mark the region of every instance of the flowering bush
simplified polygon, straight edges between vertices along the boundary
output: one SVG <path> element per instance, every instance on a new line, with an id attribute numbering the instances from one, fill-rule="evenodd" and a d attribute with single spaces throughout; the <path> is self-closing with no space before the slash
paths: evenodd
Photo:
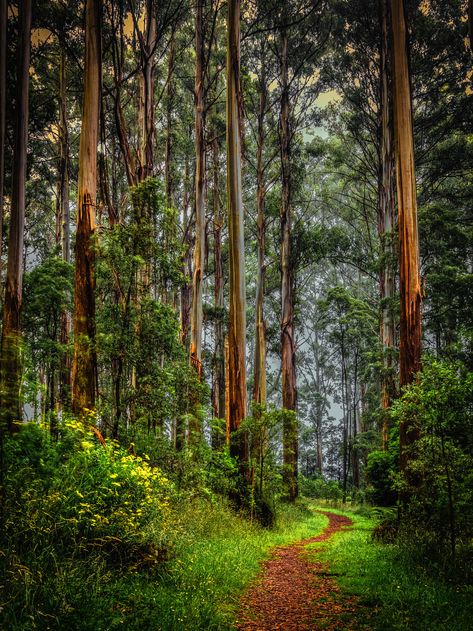
<path id="1" fill-rule="evenodd" d="M 14 540 L 23 548 L 36 545 L 40 542 L 76 551 L 98 546 L 118 552 L 123 561 L 123 550 L 143 546 L 159 551 L 166 547 L 169 527 L 169 502 L 172 486 L 160 470 L 150 465 L 147 458 L 131 454 L 113 442 L 99 443 L 90 427 L 78 421 L 68 421 L 61 431 L 61 440 L 54 445 L 45 431 L 37 426 L 26 427 L 8 445 L 7 495 L 5 535 Z"/>

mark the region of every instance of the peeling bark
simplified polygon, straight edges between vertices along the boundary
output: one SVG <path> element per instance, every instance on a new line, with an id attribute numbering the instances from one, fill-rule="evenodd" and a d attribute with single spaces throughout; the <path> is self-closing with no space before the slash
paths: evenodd
<path id="1" fill-rule="evenodd" d="M 82 415 L 87 410 L 93 410 L 95 406 L 96 366 L 95 335 L 95 279 L 94 272 L 95 256 L 94 243 L 97 182 L 97 150 L 101 85 L 101 37 L 100 28 L 102 4 L 100 0 L 87 0 L 86 9 L 84 98 L 79 153 L 79 164 L 75 274 L 74 329 L 74 354 L 72 368 L 72 405 L 74 413 Z"/>
<path id="2" fill-rule="evenodd" d="M 411 383 L 421 368 L 421 312 L 422 302 L 419 263 L 419 250 L 416 187 L 414 159 L 412 109 L 409 66 L 408 62 L 408 39 L 406 19 L 402 0 L 391 0 L 393 43 L 393 77 L 395 137 L 400 261 L 400 288 L 401 300 L 400 323 L 400 381 L 401 387 Z M 401 468 L 405 468 L 406 462 L 405 448 L 417 439 L 418 433 L 405 422 L 400 426 Z"/>

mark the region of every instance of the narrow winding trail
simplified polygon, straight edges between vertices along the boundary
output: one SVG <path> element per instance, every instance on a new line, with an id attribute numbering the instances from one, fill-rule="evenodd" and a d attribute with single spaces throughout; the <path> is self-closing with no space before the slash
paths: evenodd
<path id="1" fill-rule="evenodd" d="M 275 548 L 273 555 L 262 565 L 262 572 L 257 583 L 251 587 L 241 601 L 241 607 L 237 627 L 238 631 L 290 631 L 347 630 L 356 628 L 354 614 L 357 608 L 356 600 L 342 597 L 338 586 L 330 576 L 328 565 L 314 559 L 317 549 L 306 550 L 304 546 L 327 540 L 335 533 L 353 524 L 349 518 L 324 511 L 329 520 L 329 524 L 319 536 L 303 540 L 291 545 Z"/>

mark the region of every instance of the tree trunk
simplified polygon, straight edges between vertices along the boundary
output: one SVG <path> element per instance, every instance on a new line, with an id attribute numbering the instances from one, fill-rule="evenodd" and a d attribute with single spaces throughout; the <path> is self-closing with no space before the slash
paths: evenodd
<path id="1" fill-rule="evenodd" d="M 212 394 L 212 403 L 214 416 L 221 419 L 225 417 L 225 369 L 224 346 L 225 341 L 224 330 L 224 285 L 222 255 L 222 239 L 223 217 L 220 202 L 220 185 L 219 162 L 220 157 L 219 144 L 216 135 L 213 141 L 213 176 L 214 246 L 214 263 L 215 271 L 214 294 L 214 302 L 216 310 L 215 319 L 215 343 L 214 372 Z M 216 446 L 220 445 L 220 440 L 216 440 Z"/>
<path id="2" fill-rule="evenodd" d="M 7 0 L 0 0 L 0 287 L 2 282 L 2 259 L 3 237 L 4 198 L 4 179 L 5 157 L 6 125 L 6 67 L 7 45 L 7 23 L 8 19 L 7 4 Z"/>
<path id="3" fill-rule="evenodd" d="M 154 137 L 154 85 L 155 63 L 156 33 L 156 19 L 153 8 L 153 0 L 146 0 L 145 7 L 145 32 L 142 40 L 141 51 L 140 95 L 138 113 L 139 137 L 139 159 L 140 171 L 137 180 L 142 181 L 153 175 L 154 161 L 153 143 Z"/>
<path id="4" fill-rule="evenodd" d="M 281 33 L 281 100 L 280 123 L 281 164 L 282 182 L 281 227 L 281 346 L 282 368 L 282 398 L 283 408 L 292 412 L 296 411 L 297 396 L 296 383 L 295 356 L 294 318 L 294 300 L 293 296 L 294 282 L 294 275 L 291 258 L 291 224 L 292 220 L 291 177 L 291 142 L 289 88 L 288 77 L 288 35 L 284 29 Z M 289 500 L 294 501 L 298 494 L 297 472 L 298 464 L 298 440 L 296 423 L 294 413 L 284 416 L 283 439 L 283 452 L 284 460 L 283 477 Z"/>
<path id="5" fill-rule="evenodd" d="M 25 203 L 25 184 L 26 180 L 29 103 L 29 78 L 32 0 L 24 0 L 19 7 L 19 36 L 15 141 L 13 159 L 11 213 L 8 247 L 8 258 L 1 346 L 0 393 L 0 408 L 2 412 L 2 424 L 12 431 L 17 430 L 22 417 L 20 390 L 22 377 L 22 343 L 21 324 Z"/>
<path id="6" fill-rule="evenodd" d="M 254 363 L 254 374 L 253 401 L 263 406 L 266 404 L 266 325 L 264 317 L 265 271 L 265 246 L 266 230 L 265 207 L 266 188 L 264 162 L 265 129 L 264 125 L 267 100 L 267 91 L 266 80 L 263 61 L 262 75 L 260 86 L 257 139 L 257 160 L 256 164 L 257 180 L 256 200 L 257 204 L 257 243 L 258 253 L 256 299 L 256 333 Z"/>
<path id="7" fill-rule="evenodd" d="M 191 320 L 191 335 L 190 360 L 202 380 L 202 339 L 203 317 L 202 297 L 203 271 L 205 251 L 205 211 L 204 200 L 205 166 L 204 124 L 203 79 L 204 50 L 203 33 L 203 0 L 198 0 L 196 11 L 196 49 L 195 100 L 195 230 L 195 237 L 194 248 Z"/>
<path id="8" fill-rule="evenodd" d="M 401 300 L 400 323 L 400 381 L 401 387 L 411 383 L 421 367 L 421 309 L 422 303 L 419 264 L 419 247 L 417 217 L 417 207 L 414 159 L 412 114 L 407 29 L 403 0 L 391 0 L 393 43 L 393 69 L 394 115 L 397 185 L 399 242 L 400 252 L 400 290 Z M 417 439 L 417 432 L 405 422 L 400 426 L 401 469 L 406 466 L 405 448 Z"/>
<path id="9" fill-rule="evenodd" d="M 395 281 L 394 258 L 395 254 L 394 231 L 395 214 L 394 209 L 394 154 L 391 85 L 391 72 L 389 16 L 387 0 L 380 0 L 381 14 L 380 79 L 380 107 L 381 121 L 380 156 L 378 190 L 378 230 L 381 247 L 380 294 L 381 303 L 380 318 L 380 341 L 383 354 L 383 373 L 381 383 L 381 406 L 383 410 L 382 441 L 385 449 L 387 446 L 389 431 L 389 418 L 387 411 L 395 395 L 393 356 L 395 344 L 395 323 L 392 303 L 395 293 Z"/>
<path id="10" fill-rule="evenodd" d="M 236 440 L 231 436 L 239 427 L 246 414 L 247 393 L 246 388 L 246 299 L 244 245 L 244 218 L 242 198 L 239 100 L 240 82 L 240 0 L 228 0 L 227 45 L 227 185 L 229 240 L 229 291 L 230 299 L 228 345 L 228 424 L 230 435 L 230 452 L 239 458 L 243 468 L 247 460 L 247 450 L 245 437 L 241 436 Z"/>
<path id="11" fill-rule="evenodd" d="M 166 103 L 166 133 L 165 156 L 165 176 L 166 202 L 168 208 L 174 208 L 176 204 L 175 197 L 174 173 L 173 166 L 173 142 L 174 138 L 173 129 L 173 113 L 175 105 L 174 98 L 175 85 L 174 78 L 174 70 L 176 49 L 175 34 L 173 30 L 169 47 L 168 56 L 167 100 Z"/>
<path id="12" fill-rule="evenodd" d="M 189 157 L 187 154 L 185 162 L 184 183 L 184 189 L 182 205 L 182 229 L 184 234 L 183 241 L 185 249 L 182 261 L 182 270 L 187 280 L 191 278 L 192 272 L 191 241 L 191 219 L 188 215 L 190 200 L 192 196 L 192 181 L 190 177 Z M 190 320 L 191 298 L 192 288 L 188 280 L 181 286 L 180 309 L 180 322 L 181 326 L 180 339 L 185 348 L 189 349 Z"/>
<path id="13" fill-rule="evenodd" d="M 102 6 L 100 0 L 87 0 L 86 6 L 84 95 L 79 153 L 79 164 L 75 276 L 74 327 L 74 353 L 72 369 L 72 404 L 74 413 L 82 415 L 87 409 L 93 410 L 95 406 L 96 364 L 95 335 L 95 280 L 94 271 L 95 257 L 94 242 L 97 181 L 97 149 L 101 85 L 101 39 L 100 26 Z"/>
<path id="14" fill-rule="evenodd" d="M 62 259 L 70 263 L 70 224 L 69 201 L 69 138 L 67 120 L 66 77 L 66 57 L 65 52 L 62 48 L 61 52 L 59 86 L 59 166 L 57 212 L 57 241 L 61 248 Z M 59 406 L 67 405 L 70 398 L 70 360 L 68 353 L 64 350 L 61 357 L 59 392 Z M 71 325 L 70 312 L 64 311 L 61 315 L 60 341 L 65 349 L 69 340 Z"/>

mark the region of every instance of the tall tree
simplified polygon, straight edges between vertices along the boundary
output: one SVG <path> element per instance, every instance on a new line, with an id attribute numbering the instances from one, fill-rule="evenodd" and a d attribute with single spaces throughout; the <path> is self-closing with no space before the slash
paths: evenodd
<path id="1" fill-rule="evenodd" d="M 412 382 L 421 367 L 421 308 L 422 304 L 419 261 L 419 247 L 417 213 L 417 200 L 414 158 L 412 107 L 408 53 L 408 36 L 406 18 L 403 0 L 391 0 L 391 13 L 393 40 L 393 80 L 394 114 L 398 214 L 400 270 L 400 295 L 401 299 L 400 322 L 400 385 L 404 386 Z M 401 467 L 406 465 L 405 448 L 416 439 L 417 433 L 405 422 L 400 426 Z"/>
<path id="2" fill-rule="evenodd" d="M 268 91 L 264 58 L 261 64 L 261 74 L 258 81 L 259 101 L 257 124 L 256 172 L 257 182 L 256 198 L 257 218 L 256 222 L 257 236 L 257 275 L 256 298 L 256 321 L 255 325 L 256 333 L 254 361 L 254 373 L 253 400 L 262 406 L 266 405 L 266 352 L 267 348 L 266 333 L 266 326 L 264 314 L 265 281 L 266 271 L 265 255 L 266 243 L 266 228 L 265 205 L 267 189 L 265 157 L 264 153 L 265 145 L 265 120 L 267 111 Z M 261 56 L 264 57 L 265 48 L 264 42 L 261 42 Z"/>
<path id="3" fill-rule="evenodd" d="M 87 409 L 94 410 L 95 403 L 96 373 L 95 326 L 95 277 L 94 273 L 95 257 L 94 243 L 97 184 L 97 151 L 101 86 L 101 20 L 102 4 L 101 0 L 86 0 L 84 92 L 82 115 L 82 125 L 80 138 L 76 244 L 75 249 L 75 292 L 73 324 L 74 328 L 74 352 L 72 368 L 72 405 L 75 413 L 81 414 Z"/>
<path id="4" fill-rule="evenodd" d="M 61 48 L 59 87 L 59 124 L 58 128 L 59 138 L 59 157 L 58 180 L 57 209 L 57 240 L 61 247 L 62 258 L 65 262 L 70 263 L 70 222 L 69 199 L 69 139 L 67 115 L 66 76 L 66 59 L 65 49 Z M 70 394 L 70 358 L 67 352 L 63 352 L 61 360 L 60 393 L 59 401 L 61 405 L 67 404 Z M 60 341 L 64 348 L 68 345 L 71 325 L 70 313 L 64 311 L 61 315 L 61 324 Z"/>
<path id="5" fill-rule="evenodd" d="M 246 460 L 247 456 L 246 441 L 242 435 L 237 441 L 231 436 L 239 427 L 246 414 L 247 393 L 246 388 L 246 293 L 244 247 L 244 230 L 241 169 L 240 120 L 240 0 L 229 0 L 227 22 L 227 183 L 229 242 L 229 289 L 230 301 L 228 347 L 228 398 L 227 405 L 231 452 L 240 458 L 242 465 Z"/>
<path id="6" fill-rule="evenodd" d="M 143 34 L 138 27 L 136 13 L 132 12 L 135 23 L 135 28 L 140 44 L 141 60 L 140 89 L 138 115 L 139 141 L 139 182 L 153 175 L 154 157 L 154 137 L 155 133 L 154 126 L 154 90 L 155 56 L 157 41 L 157 32 L 156 17 L 152 0 L 145 0 L 145 28 Z"/>
<path id="7" fill-rule="evenodd" d="M 280 55 L 281 67 L 280 139 L 281 147 L 281 166 L 282 188 L 281 215 L 281 339 L 282 400 L 283 408 L 291 412 L 295 412 L 297 401 L 294 324 L 294 280 L 291 256 L 292 197 L 291 182 L 291 140 L 288 61 L 288 36 L 286 28 L 283 23 L 280 34 L 281 42 L 281 51 Z M 297 432 L 292 414 L 285 415 L 283 444 L 284 456 L 284 478 L 288 491 L 289 498 L 293 500 L 297 495 L 297 472 L 298 450 Z"/>
<path id="8" fill-rule="evenodd" d="M 222 233 L 224 218 L 220 198 L 220 161 L 221 157 L 219 140 L 216 131 L 212 143 L 213 177 L 212 195 L 213 201 L 213 226 L 214 248 L 214 289 L 215 325 L 214 329 L 215 343 L 212 394 L 212 402 L 215 418 L 225 418 L 225 367 L 224 348 L 225 344 L 224 323 L 224 280 L 222 254 Z M 213 442 L 218 443 L 219 439 Z"/>
<path id="9" fill-rule="evenodd" d="M 378 229 L 381 245 L 380 294 L 381 303 L 380 318 L 380 338 L 384 362 L 381 389 L 381 406 L 384 411 L 388 409 L 395 395 L 393 358 L 395 343 L 395 325 L 392 301 L 395 295 L 394 244 L 395 211 L 394 204 L 394 152 L 392 110 L 391 69 L 392 62 L 390 52 L 389 6 L 387 0 L 380 0 L 380 22 L 381 30 L 380 53 L 380 140 L 378 182 Z M 387 446 L 389 426 L 388 414 L 384 412 L 382 433 L 383 445 Z"/>
<path id="10" fill-rule="evenodd" d="M 195 46 L 196 54 L 195 89 L 194 95 L 195 103 L 195 234 L 193 264 L 192 300 L 191 317 L 191 338 L 190 355 L 191 363 L 196 369 L 200 378 L 202 378 L 202 336 L 203 314 L 202 298 L 203 282 L 203 271 L 205 251 L 205 207 L 204 203 L 205 169 L 204 122 L 204 47 L 203 22 L 204 0 L 198 0 L 196 10 Z"/>
<path id="11" fill-rule="evenodd" d="M 23 258 L 25 211 L 25 189 L 26 181 L 29 108 L 29 89 L 30 79 L 29 74 L 31 43 L 32 0 L 26 0 L 19 5 L 19 27 L 17 85 L 16 120 L 12 180 L 11 214 L 8 247 L 8 257 L 0 359 L 0 408 L 3 414 L 3 423 L 13 432 L 17 427 L 17 423 L 22 418 L 20 393 L 22 376 L 21 347 L 22 343 L 21 322 L 23 278 Z"/>

